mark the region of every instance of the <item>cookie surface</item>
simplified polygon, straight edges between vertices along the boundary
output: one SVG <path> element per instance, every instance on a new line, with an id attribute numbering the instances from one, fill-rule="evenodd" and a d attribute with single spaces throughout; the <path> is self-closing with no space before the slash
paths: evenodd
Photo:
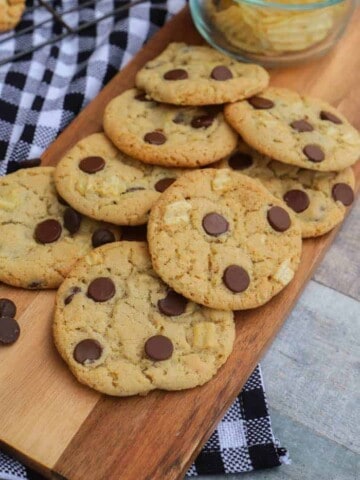
<path id="1" fill-rule="evenodd" d="M 212 308 L 231 310 L 254 308 L 265 303 L 284 288 L 292 279 L 300 261 L 302 243 L 300 226 L 288 208 L 253 179 L 226 169 L 206 169 L 188 173 L 178 179 L 160 198 L 151 211 L 148 227 L 148 237 L 150 252 L 154 268 L 163 280 L 179 293 L 194 301 Z"/>
<path id="2" fill-rule="evenodd" d="M 144 394 L 154 389 L 179 390 L 194 387 L 210 380 L 231 353 L 233 346 L 235 331 L 232 312 L 210 310 L 188 301 L 168 288 L 153 271 L 146 243 L 140 242 L 118 242 L 98 248 L 78 262 L 58 291 L 56 302 L 54 326 L 54 337 L 57 348 L 79 381 L 101 392 L 118 396 Z"/>
<path id="3" fill-rule="evenodd" d="M 283 88 L 268 88 L 258 96 L 225 107 L 225 117 L 233 127 L 239 133 L 246 143 L 258 151 L 282 162 L 313 170 L 324 171 L 337 171 L 342 170 L 356 162 L 360 155 L 360 136 L 356 129 L 348 122 L 344 116 L 333 107 L 322 100 L 302 95 L 296 92 Z"/>
<path id="4" fill-rule="evenodd" d="M 278 162 L 255 151 L 241 142 L 235 152 L 227 158 L 215 165 L 221 168 L 229 168 L 258 180 L 276 197 L 284 201 L 293 211 L 300 224 L 303 238 L 319 236 L 325 234 L 343 220 L 347 207 L 352 203 L 354 196 L 353 192 L 355 181 L 353 172 L 350 167 L 338 172 L 317 172 Z"/>
<path id="5" fill-rule="evenodd" d="M 137 87 L 144 90 L 154 99 L 158 101 L 178 105 L 201 105 L 220 104 L 244 99 L 261 91 L 269 84 L 269 74 L 260 66 L 238 62 L 207 46 L 196 46 L 183 43 L 171 43 L 159 56 L 150 61 L 137 73 L 136 80 Z"/>
<path id="6" fill-rule="evenodd" d="M 25 8 L 25 0 L 0 0 L 0 33 L 14 28 L 19 22 Z"/>
<path id="7" fill-rule="evenodd" d="M 131 89 L 116 97 L 107 105 L 104 115 L 104 129 L 106 134 L 110 139 L 120 150 L 133 157 L 146 163 L 174 167 L 195 167 L 212 163 L 230 153 L 236 146 L 237 136 L 230 126 L 225 122 L 223 114 L 218 108 L 182 107 L 160 104 L 154 101 L 149 101 L 144 94 L 135 89 Z"/>
<path id="8" fill-rule="evenodd" d="M 149 210 L 160 195 L 183 171 L 178 169 L 168 169 L 145 164 L 129 157 L 118 150 L 106 137 L 103 133 L 97 133 L 81 140 L 62 158 L 56 167 L 55 176 L 56 187 L 61 196 L 78 211 L 92 218 L 120 225 L 139 225 L 147 223 Z M 93 164 L 97 168 L 91 168 Z"/>
<path id="9" fill-rule="evenodd" d="M 36 167 L 31 169 L 24 169 L 0 178 L 0 220 L 1 228 L 0 251 L 0 280 L 8 284 L 19 287 L 36 289 L 55 288 L 61 283 L 70 269 L 77 260 L 92 249 L 93 236 L 100 230 L 110 233 L 113 237 L 113 241 L 119 236 L 118 232 L 105 225 L 83 217 L 73 210 L 59 202 L 56 191 L 53 177 L 54 167 Z"/>

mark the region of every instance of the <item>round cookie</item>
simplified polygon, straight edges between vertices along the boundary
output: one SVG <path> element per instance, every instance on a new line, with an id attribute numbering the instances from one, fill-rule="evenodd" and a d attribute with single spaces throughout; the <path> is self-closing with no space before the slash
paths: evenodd
<path id="1" fill-rule="evenodd" d="M 107 232 L 114 242 L 119 236 L 118 229 L 114 230 L 109 226 L 85 218 L 68 206 L 64 205 L 64 201 L 57 196 L 53 176 L 55 168 L 51 167 L 36 167 L 31 169 L 20 170 L 4 177 L 0 178 L 0 221 L 1 227 L 0 250 L 0 280 L 10 285 L 26 288 L 35 289 L 55 288 L 59 286 L 70 269 L 77 260 L 91 250 L 94 243 L 98 245 L 102 243 L 99 239 L 99 233 Z"/>
<path id="2" fill-rule="evenodd" d="M 217 164 L 218 168 L 229 168 L 258 180 L 276 197 L 283 200 L 293 211 L 301 227 L 303 238 L 320 236 L 328 232 L 343 220 L 347 207 L 351 204 L 354 198 L 353 190 L 355 183 L 354 175 L 351 166 L 339 172 L 317 172 L 282 163 L 256 152 L 241 141 L 236 151 L 231 155 Z"/>
<path id="3" fill-rule="evenodd" d="M 12 29 L 18 24 L 25 8 L 25 0 L 0 0 L 0 32 L 4 32 Z"/>
<path id="4" fill-rule="evenodd" d="M 55 343 L 61 355 L 79 381 L 103 393 L 119 396 L 143 394 L 155 389 L 178 390 L 195 387 L 209 381 L 229 356 L 233 347 L 235 330 L 232 312 L 211 310 L 190 302 L 167 287 L 153 271 L 146 243 L 142 242 L 118 242 L 98 248 L 77 263 L 57 292 L 54 324 L 53 328 Z"/>
<path id="5" fill-rule="evenodd" d="M 188 173 L 179 178 L 160 198 L 151 211 L 148 227 L 148 241 L 154 269 L 166 283 L 179 293 L 196 302 L 212 308 L 235 310 L 255 308 L 265 303 L 282 290 L 292 279 L 300 261 L 302 243 L 300 226 L 291 212 L 282 201 L 278 200 L 256 181 L 244 175 L 225 169 L 206 169 Z"/>
<path id="6" fill-rule="evenodd" d="M 348 122 L 344 116 L 333 107 L 322 100 L 302 95 L 296 92 L 283 88 L 269 88 L 260 95 L 225 107 L 225 117 L 233 127 L 250 146 L 262 153 L 285 163 L 313 170 L 324 171 L 337 171 L 342 170 L 356 162 L 360 155 L 360 136 L 356 129 Z"/>
<path id="7" fill-rule="evenodd" d="M 212 163 L 220 159 L 231 152 L 236 147 L 237 135 L 225 121 L 223 114 L 218 108 L 182 107 L 160 104 L 147 98 L 144 94 L 135 89 L 126 91 L 111 101 L 106 107 L 103 120 L 105 133 L 120 150 L 133 157 L 146 163 L 174 167 L 195 167 Z"/>
<path id="8" fill-rule="evenodd" d="M 162 192 L 184 171 L 177 169 L 168 169 L 145 164 L 129 157 L 116 149 L 103 133 L 96 133 L 81 140 L 61 159 L 56 168 L 55 175 L 56 188 L 62 197 L 78 211 L 92 218 L 120 225 L 139 225 L 147 223 L 149 211 Z M 100 163 L 93 172 L 96 162 Z"/>
<path id="9" fill-rule="evenodd" d="M 241 63 L 207 46 L 196 46 L 183 43 L 170 43 L 166 49 L 157 57 L 150 61 L 137 73 L 136 80 L 137 87 L 144 90 L 154 99 L 158 101 L 178 105 L 202 105 L 219 104 L 241 100 L 260 92 L 269 84 L 269 76 L 265 69 L 258 65 Z"/>

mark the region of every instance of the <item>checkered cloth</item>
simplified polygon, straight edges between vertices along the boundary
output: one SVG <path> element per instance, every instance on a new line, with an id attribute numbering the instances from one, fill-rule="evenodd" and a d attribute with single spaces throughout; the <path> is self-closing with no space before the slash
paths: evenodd
<path id="1" fill-rule="evenodd" d="M 94 98 L 103 85 L 141 48 L 143 44 L 166 20 L 183 6 L 183 0 L 167 0 L 166 4 L 154 0 L 133 7 L 115 18 L 110 18 L 76 36 L 70 36 L 52 46 L 48 46 L 20 60 L 0 67 L 0 174 L 10 173 L 18 168 L 17 162 L 39 156 L 64 128 L 89 101 Z M 245 386 L 188 472 L 189 477 L 204 474 L 235 473 L 276 466 L 287 460 L 286 451 L 280 448 L 272 432 L 260 369 L 258 366 Z M 21 49 L 44 41 L 54 35 L 62 32 L 62 26 L 52 21 L 19 40 L 12 39 L 2 42 L 12 34 L 0 35 L 0 60 L 17 52 Z M 84 6 L 80 11 L 64 17 L 72 27 L 96 18 L 121 4 L 115 0 L 97 0 L 92 7 Z M 42 477 L 0 452 L 0 480 L 38 479 Z M 32 9 L 34 3 L 28 2 L 28 10 L 17 30 L 31 26 L 34 22 L 38 24 L 49 18 L 49 13 L 43 8 Z M 78 5 L 77 0 L 58 0 L 50 2 L 60 13 Z"/>

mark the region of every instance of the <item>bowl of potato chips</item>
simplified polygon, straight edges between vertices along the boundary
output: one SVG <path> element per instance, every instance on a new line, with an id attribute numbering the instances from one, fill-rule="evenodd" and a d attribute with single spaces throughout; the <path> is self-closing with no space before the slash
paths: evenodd
<path id="1" fill-rule="evenodd" d="M 200 34 L 214 47 L 240 60 L 255 62 L 268 66 L 280 66 L 300 62 L 324 55 L 334 46 L 344 32 L 354 9 L 354 0 L 320 0 L 316 2 L 312 0 L 278 0 L 274 1 L 266 0 L 190 0 L 190 7 L 193 20 Z"/>

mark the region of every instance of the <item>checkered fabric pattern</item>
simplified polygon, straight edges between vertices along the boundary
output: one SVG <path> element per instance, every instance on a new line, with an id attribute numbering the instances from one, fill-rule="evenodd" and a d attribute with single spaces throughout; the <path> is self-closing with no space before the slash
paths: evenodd
<path id="1" fill-rule="evenodd" d="M 162 2 L 153 0 L 137 5 L 115 17 L 109 18 L 96 26 L 77 35 L 65 38 L 54 45 L 46 47 L 18 61 L 0 66 L 0 174 L 10 173 L 18 168 L 18 162 L 39 156 L 76 115 L 98 92 L 116 72 L 128 62 L 144 43 L 166 20 L 183 6 L 185 0 L 169 0 Z M 258 366 L 240 394 L 188 472 L 189 477 L 205 474 L 236 473 L 280 465 L 281 461 L 286 461 L 286 450 L 278 448 L 272 432 L 260 369 Z M 91 6 L 85 6 L 86 0 L 48 0 L 60 13 L 84 4 L 80 11 L 64 17 L 73 27 L 100 16 L 122 3 L 115 0 L 98 0 Z M 12 33 L 0 35 L 0 60 L 30 45 L 34 45 L 62 32 L 58 23 L 50 22 L 19 39 L 8 39 Z M 41 476 L 0 452 L 0 480 L 41 480 Z M 37 0 L 27 2 L 28 8 L 18 29 L 29 27 L 34 23 L 38 24 L 49 18 L 49 13 L 43 8 L 35 8 Z"/>

